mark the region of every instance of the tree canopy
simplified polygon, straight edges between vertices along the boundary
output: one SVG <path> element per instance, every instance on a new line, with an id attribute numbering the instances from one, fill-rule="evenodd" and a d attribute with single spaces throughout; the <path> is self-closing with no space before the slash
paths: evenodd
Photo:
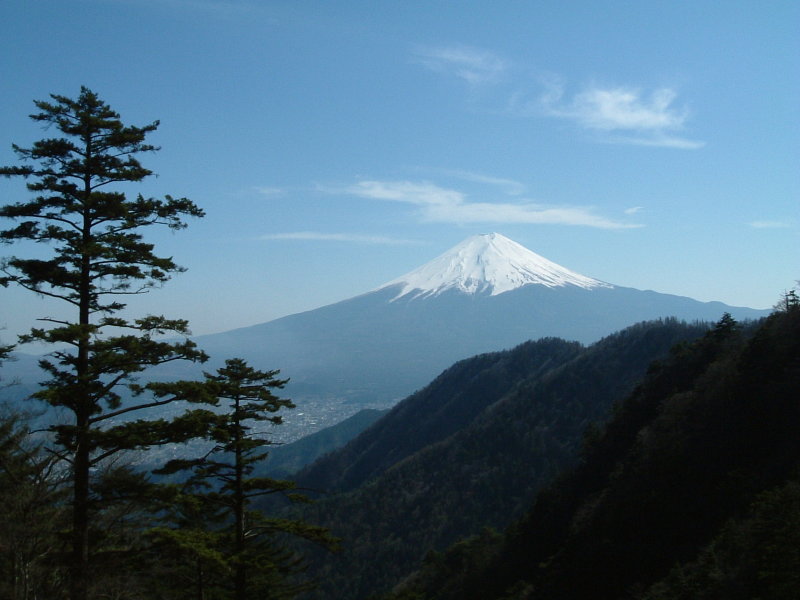
<path id="1" fill-rule="evenodd" d="M 279 494 L 295 501 L 306 501 L 305 497 L 297 493 L 293 482 L 254 475 L 254 468 L 267 457 L 266 449 L 271 443 L 266 433 L 256 426 L 281 423 L 280 409 L 295 407 L 291 400 L 279 398 L 272 391 L 283 388 L 287 381 L 276 378 L 278 371 L 259 371 L 238 358 L 229 360 L 214 374 L 206 373 L 206 382 L 213 394 L 227 405 L 212 424 L 208 437 L 215 443 L 206 455 L 197 459 L 178 459 L 170 461 L 159 473 L 168 474 L 189 470 L 192 475 L 183 485 L 174 505 L 179 511 L 168 518 L 168 525 L 154 532 L 161 540 L 197 565 L 196 572 L 206 569 L 203 578 L 194 581 L 200 595 L 203 589 L 216 584 L 223 589 L 231 589 L 234 600 L 244 600 L 257 597 L 274 599 L 291 597 L 304 586 L 291 584 L 289 576 L 300 564 L 294 553 L 275 541 L 276 536 L 287 534 L 296 538 L 302 538 L 329 548 L 335 547 L 335 540 L 322 528 L 309 525 L 300 520 L 268 517 L 251 506 L 255 500 L 268 495 Z"/>
<path id="2" fill-rule="evenodd" d="M 22 164 L 0 168 L 0 175 L 24 178 L 32 198 L 0 207 L 0 216 L 13 220 L 15 225 L 0 232 L 2 242 L 36 242 L 49 246 L 49 256 L 9 257 L 2 261 L 0 285 L 12 284 L 72 306 L 72 317 L 39 319 L 45 324 L 20 337 L 20 342 L 45 342 L 55 349 L 39 363 L 48 378 L 34 397 L 71 412 L 71 421 L 50 426 L 54 441 L 49 450 L 69 464 L 72 475 L 72 544 L 70 597 L 74 600 L 86 599 L 90 565 L 90 537 L 92 511 L 91 472 L 119 451 L 185 440 L 202 432 L 206 411 L 185 412 L 174 419 L 129 420 L 129 414 L 181 400 L 192 402 L 213 401 L 199 382 L 139 383 L 135 377 L 149 367 L 178 360 L 203 361 L 207 357 L 188 339 L 176 342 L 162 340 L 162 334 L 188 334 L 187 321 L 149 315 L 137 318 L 123 317 L 124 299 L 166 282 L 172 273 L 182 270 L 170 257 L 159 256 L 143 236 L 142 230 L 153 225 L 177 230 L 186 227 L 185 217 L 203 217 L 203 211 L 187 198 L 128 198 L 122 185 L 140 182 L 153 173 L 139 163 L 138 155 L 158 149 L 146 142 L 146 136 L 157 128 L 158 121 L 141 127 L 123 125 L 119 115 L 85 86 L 76 99 L 53 94 L 50 101 L 35 101 L 38 111 L 30 117 L 58 135 L 34 142 L 30 148 L 12 146 Z"/>

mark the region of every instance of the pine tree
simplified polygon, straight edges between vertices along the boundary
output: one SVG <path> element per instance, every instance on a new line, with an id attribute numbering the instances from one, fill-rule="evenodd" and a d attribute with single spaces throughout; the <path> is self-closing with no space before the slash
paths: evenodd
<path id="1" fill-rule="evenodd" d="M 162 486 L 160 497 L 160 524 L 147 530 L 150 571 L 150 597 L 168 598 L 172 600 L 201 600 L 230 597 L 226 592 L 226 584 L 230 570 L 229 557 L 222 551 L 227 550 L 225 542 L 224 513 L 211 498 L 200 492 L 197 482 L 191 482 Z"/>
<path id="2" fill-rule="evenodd" d="M 776 311 L 785 312 L 789 312 L 800 308 L 800 297 L 795 289 L 789 289 L 782 294 L 778 303 L 773 307 Z"/>
<path id="3" fill-rule="evenodd" d="M 296 520 L 268 517 L 251 506 L 256 499 L 270 494 L 282 494 L 294 501 L 304 501 L 305 497 L 295 492 L 294 482 L 252 476 L 256 465 L 267 458 L 265 447 L 271 444 L 270 440 L 254 428 L 257 423 L 280 424 L 283 418 L 276 413 L 282 409 L 295 407 L 291 401 L 274 396 L 272 389 L 282 389 L 288 380 L 275 379 L 279 371 L 262 371 L 254 369 L 241 359 L 229 359 L 216 374 L 206 374 L 207 385 L 216 397 L 228 403 L 227 411 L 220 413 L 210 431 L 210 437 L 215 444 L 205 457 L 193 460 L 180 459 L 171 461 L 159 472 L 165 475 L 188 469 L 193 473 L 186 490 L 194 489 L 194 507 L 204 506 L 204 518 L 212 524 L 204 530 L 213 530 L 214 524 L 224 522 L 225 526 L 216 528 L 216 536 L 201 542 L 195 525 L 183 519 L 182 526 L 161 532 L 162 537 L 187 550 L 193 559 L 213 563 L 216 557 L 225 556 L 234 599 L 291 597 L 299 589 L 289 582 L 288 576 L 299 563 L 295 553 L 274 540 L 279 534 L 302 538 L 330 548 L 336 545 L 325 529 Z"/>
<path id="4" fill-rule="evenodd" d="M 46 325 L 20 337 L 20 341 L 54 344 L 56 349 L 39 362 L 48 377 L 34 397 L 67 410 L 72 422 L 50 426 L 53 442 L 51 451 L 69 464 L 72 479 L 70 589 L 71 600 L 86 600 L 92 566 L 90 540 L 93 504 L 91 475 L 98 466 L 121 451 L 186 440 L 202 432 L 210 412 L 201 410 L 188 411 L 173 420 L 127 420 L 147 409 L 182 400 L 201 402 L 210 400 L 201 382 L 137 383 L 136 376 L 148 367 L 179 360 L 202 361 L 207 357 L 188 339 L 177 342 L 162 341 L 161 334 L 188 335 L 188 322 L 153 315 L 134 319 L 123 317 L 125 296 L 143 293 L 169 279 L 172 272 L 182 271 L 171 258 L 156 256 L 153 245 L 143 240 L 141 228 L 160 225 L 178 231 L 186 226 L 184 217 L 203 217 L 203 211 L 187 198 L 128 198 L 120 186 L 141 181 L 153 173 L 137 160 L 138 154 L 158 150 L 144 139 L 159 126 L 157 121 L 142 127 L 123 125 L 118 114 L 93 92 L 83 86 L 77 99 L 51 94 L 52 101 L 35 101 L 38 110 L 31 119 L 57 131 L 60 136 L 39 140 L 29 148 L 13 147 L 22 165 L 0 168 L 0 175 L 25 178 L 33 199 L 0 207 L 0 216 L 16 220 L 16 226 L 0 232 L 2 242 L 37 242 L 50 247 L 50 258 L 6 258 L 2 263 L 1 285 L 15 284 L 38 295 L 66 303 L 74 317 L 40 319 Z"/>

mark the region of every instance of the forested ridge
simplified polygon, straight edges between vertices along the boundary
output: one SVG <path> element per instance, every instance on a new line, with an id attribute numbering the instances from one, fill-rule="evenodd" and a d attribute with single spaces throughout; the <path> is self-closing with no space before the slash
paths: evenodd
<path id="1" fill-rule="evenodd" d="M 790 303 L 763 322 L 755 331 L 743 331 L 735 321 L 726 317 L 697 342 L 675 346 L 668 359 L 652 364 L 643 382 L 616 409 L 606 427 L 587 436 L 579 463 L 538 495 L 532 508 L 501 536 L 484 534 L 427 557 L 424 565 L 385 599 L 529 599 L 588 598 L 609 599 L 796 598 L 800 583 L 800 470 L 800 307 L 792 294 Z"/>
<path id="2" fill-rule="evenodd" d="M 575 460 L 586 427 L 607 418 L 612 405 L 635 387 L 652 360 L 666 356 L 673 345 L 702 335 L 707 326 L 669 319 L 637 324 L 588 347 L 552 338 L 529 342 L 509 351 L 478 356 L 458 363 L 424 389 L 399 404 L 389 414 L 342 449 L 336 451 L 296 476 L 302 486 L 340 491 L 301 509 L 304 518 L 324 525 L 344 541 L 342 553 L 312 557 L 310 572 L 319 579 L 319 589 L 310 595 L 321 598 L 361 598 L 394 585 L 426 555 L 487 527 L 503 528 L 525 512 L 537 491 Z M 320 472 L 326 485 L 319 485 L 311 476 Z M 421 437 L 430 441 L 411 451 Z"/>

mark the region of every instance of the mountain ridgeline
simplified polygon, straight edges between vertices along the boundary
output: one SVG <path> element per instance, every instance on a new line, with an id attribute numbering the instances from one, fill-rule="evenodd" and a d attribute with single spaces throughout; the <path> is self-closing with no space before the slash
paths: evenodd
<path id="1" fill-rule="evenodd" d="M 566 269 L 497 233 L 472 236 L 428 263 L 365 294 L 330 305 L 245 328 L 196 338 L 198 343 L 212 358 L 210 365 L 223 356 L 240 356 L 264 368 L 280 367 L 282 375 L 291 379 L 286 392 L 297 401 L 305 397 L 340 398 L 358 405 L 389 406 L 417 390 L 455 362 L 482 353 L 508 349 L 533 338 L 554 337 L 590 343 L 637 322 L 665 317 L 713 322 L 726 311 L 741 320 L 760 318 L 769 312 L 613 285 Z"/>
<path id="2" fill-rule="evenodd" d="M 502 600 L 591 598 L 621 600 L 796 598 L 800 583 L 800 376 L 800 305 L 775 313 L 757 327 L 742 328 L 727 315 L 696 342 L 678 344 L 667 357 L 651 365 L 643 381 L 616 408 L 604 428 L 596 428 L 585 438 L 579 462 L 538 493 L 531 507 L 502 536 L 484 531 L 441 552 L 428 553 L 420 569 L 400 583 L 384 600 Z"/>
<path id="3" fill-rule="evenodd" d="M 363 598 L 397 584 L 429 552 L 442 550 L 460 538 L 478 533 L 483 527 L 504 528 L 528 509 L 537 491 L 576 460 L 586 428 L 607 418 L 614 403 L 632 391 L 652 361 L 665 357 L 674 345 L 702 336 L 708 327 L 669 319 L 637 324 L 587 347 L 551 337 L 525 343 L 511 350 L 481 355 L 457 363 L 424 388 L 395 406 L 389 413 L 342 448 L 320 459 L 294 476 L 302 487 L 333 491 L 302 511 L 304 517 L 325 525 L 345 540 L 342 554 L 316 556 L 310 568 L 321 584 L 313 598 Z"/>
<path id="4" fill-rule="evenodd" d="M 471 236 L 432 261 L 365 294 L 330 305 L 240 329 L 194 338 L 211 357 L 204 370 L 218 368 L 225 357 L 238 356 L 259 369 L 280 368 L 281 376 L 290 379 L 285 392 L 300 408 L 282 428 L 287 441 L 321 428 L 323 421 L 314 415 L 335 405 L 338 421 L 364 408 L 387 408 L 421 388 L 455 362 L 483 353 L 505 350 L 529 340 L 554 337 L 588 344 L 640 321 L 671 317 L 683 320 L 713 322 L 726 311 L 739 321 L 767 316 L 768 311 L 728 306 L 719 302 L 701 302 L 684 297 L 617 286 L 568 270 L 497 233 Z M 6 364 L 7 379 L 19 379 L 23 385 L 1 391 L 7 396 L 22 397 L 35 389 L 34 383 L 42 378 L 35 357 L 20 355 L 17 361 Z M 201 377 L 200 366 L 169 364 L 150 370 L 147 377 L 166 381 Z"/>

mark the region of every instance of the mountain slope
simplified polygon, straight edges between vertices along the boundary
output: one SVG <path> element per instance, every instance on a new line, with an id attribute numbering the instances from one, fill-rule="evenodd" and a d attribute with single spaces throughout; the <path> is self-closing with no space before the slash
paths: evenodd
<path id="1" fill-rule="evenodd" d="M 665 354 L 674 343 L 701 335 L 704 328 L 671 321 L 636 325 L 582 350 L 556 339 L 531 342 L 506 353 L 475 358 L 475 379 L 467 379 L 462 387 L 441 385 L 450 373 L 443 374 L 432 387 L 400 403 L 393 411 L 345 447 L 302 473 L 306 486 L 317 487 L 308 474 L 326 475 L 324 466 L 338 467 L 344 482 L 331 487 L 348 491 L 324 498 L 308 508 L 303 518 L 327 526 L 344 539 L 345 551 L 335 556 L 324 556 L 311 570 L 322 582 L 317 598 L 362 598 L 373 592 L 391 587 L 430 550 L 442 549 L 460 537 L 478 532 L 483 526 L 505 527 L 528 506 L 537 490 L 573 461 L 587 424 L 605 418 L 613 402 L 628 393 L 643 374 L 650 361 Z M 396 453 L 393 462 L 382 460 L 398 440 L 403 441 L 429 429 L 427 419 L 440 419 L 435 410 L 415 411 L 425 401 L 429 406 L 446 405 L 454 420 L 458 418 L 458 397 L 471 386 L 486 398 L 483 409 L 470 415 L 459 428 L 412 453 Z M 516 354 L 534 356 L 540 354 L 527 373 L 521 371 L 509 381 L 485 361 L 513 362 Z M 364 483 L 355 488 L 345 467 L 347 463 L 374 466 L 367 476 L 359 474 Z M 473 361 L 469 360 L 454 366 L 453 376 L 465 375 Z M 545 349 L 562 359 L 543 364 Z M 499 383 L 497 396 L 489 393 Z M 572 351 L 572 357 L 562 354 L 566 348 Z M 406 413 L 414 413 L 415 419 L 404 418 Z M 481 386 L 485 374 L 487 386 Z"/>
<path id="2" fill-rule="evenodd" d="M 726 311 L 739 320 L 764 316 L 766 311 L 732 307 L 717 302 L 703 303 L 688 298 L 610 285 L 561 267 L 497 234 L 472 237 L 429 264 L 374 291 L 341 302 L 245 328 L 195 338 L 212 359 L 202 368 L 213 371 L 227 358 L 241 357 L 260 369 L 278 369 L 291 380 L 284 393 L 299 406 L 281 430 L 284 442 L 334 422 L 333 418 L 323 423 L 317 417 L 323 412 L 340 420 L 364 407 L 386 408 L 419 389 L 455 362 L 475 355 L 511 348 L 527 340 L 554 337 L 588 343 L 640 321 L 672 316 L 685 320 L 716 321 Z M 193 378 L 199 376 L 201 367 L 174 363 L 151 370 L 150 376 L 157 379 Z M 5 364 L 6 378 L 14 377 L 15 362 Z"/>
<path id="3" fill-rule="evenodd" d="M 697 343 L 677 347 L 668 360 L 653 366 L 645 380 L 617 411 L 603 433 L 592 437 L 578 466 L 539 495 L 531 511 L 500 540 L 475 540 L 436 563 L 430 560 L 393 598 L 415 597 L 433 600 L 558 599 L 576 598 L 619 599 L 796 598 L 800 569 L 800 436 L 800 307 L 767 318 L 754 334 L 744 336 L 731 320 L 723 320 Z"/>
<path id="4" fill-rule="evenodd" d="M 344 491 L 357 487 L 425 447 L 443 440 L 469 425 L 489 406 L 501 398 L 523 380 L 538 376 L 572 359 L 582 351 L 580 344 L 551 338 L 526 343 L 512 350 L 481 355 L 461 361 L 446 370 L 427 386 L 396 405 L 385 417 L 362 433 L 344 447 L 318 460 L 295 476 L 300 484 L 328 491 Z"/>

